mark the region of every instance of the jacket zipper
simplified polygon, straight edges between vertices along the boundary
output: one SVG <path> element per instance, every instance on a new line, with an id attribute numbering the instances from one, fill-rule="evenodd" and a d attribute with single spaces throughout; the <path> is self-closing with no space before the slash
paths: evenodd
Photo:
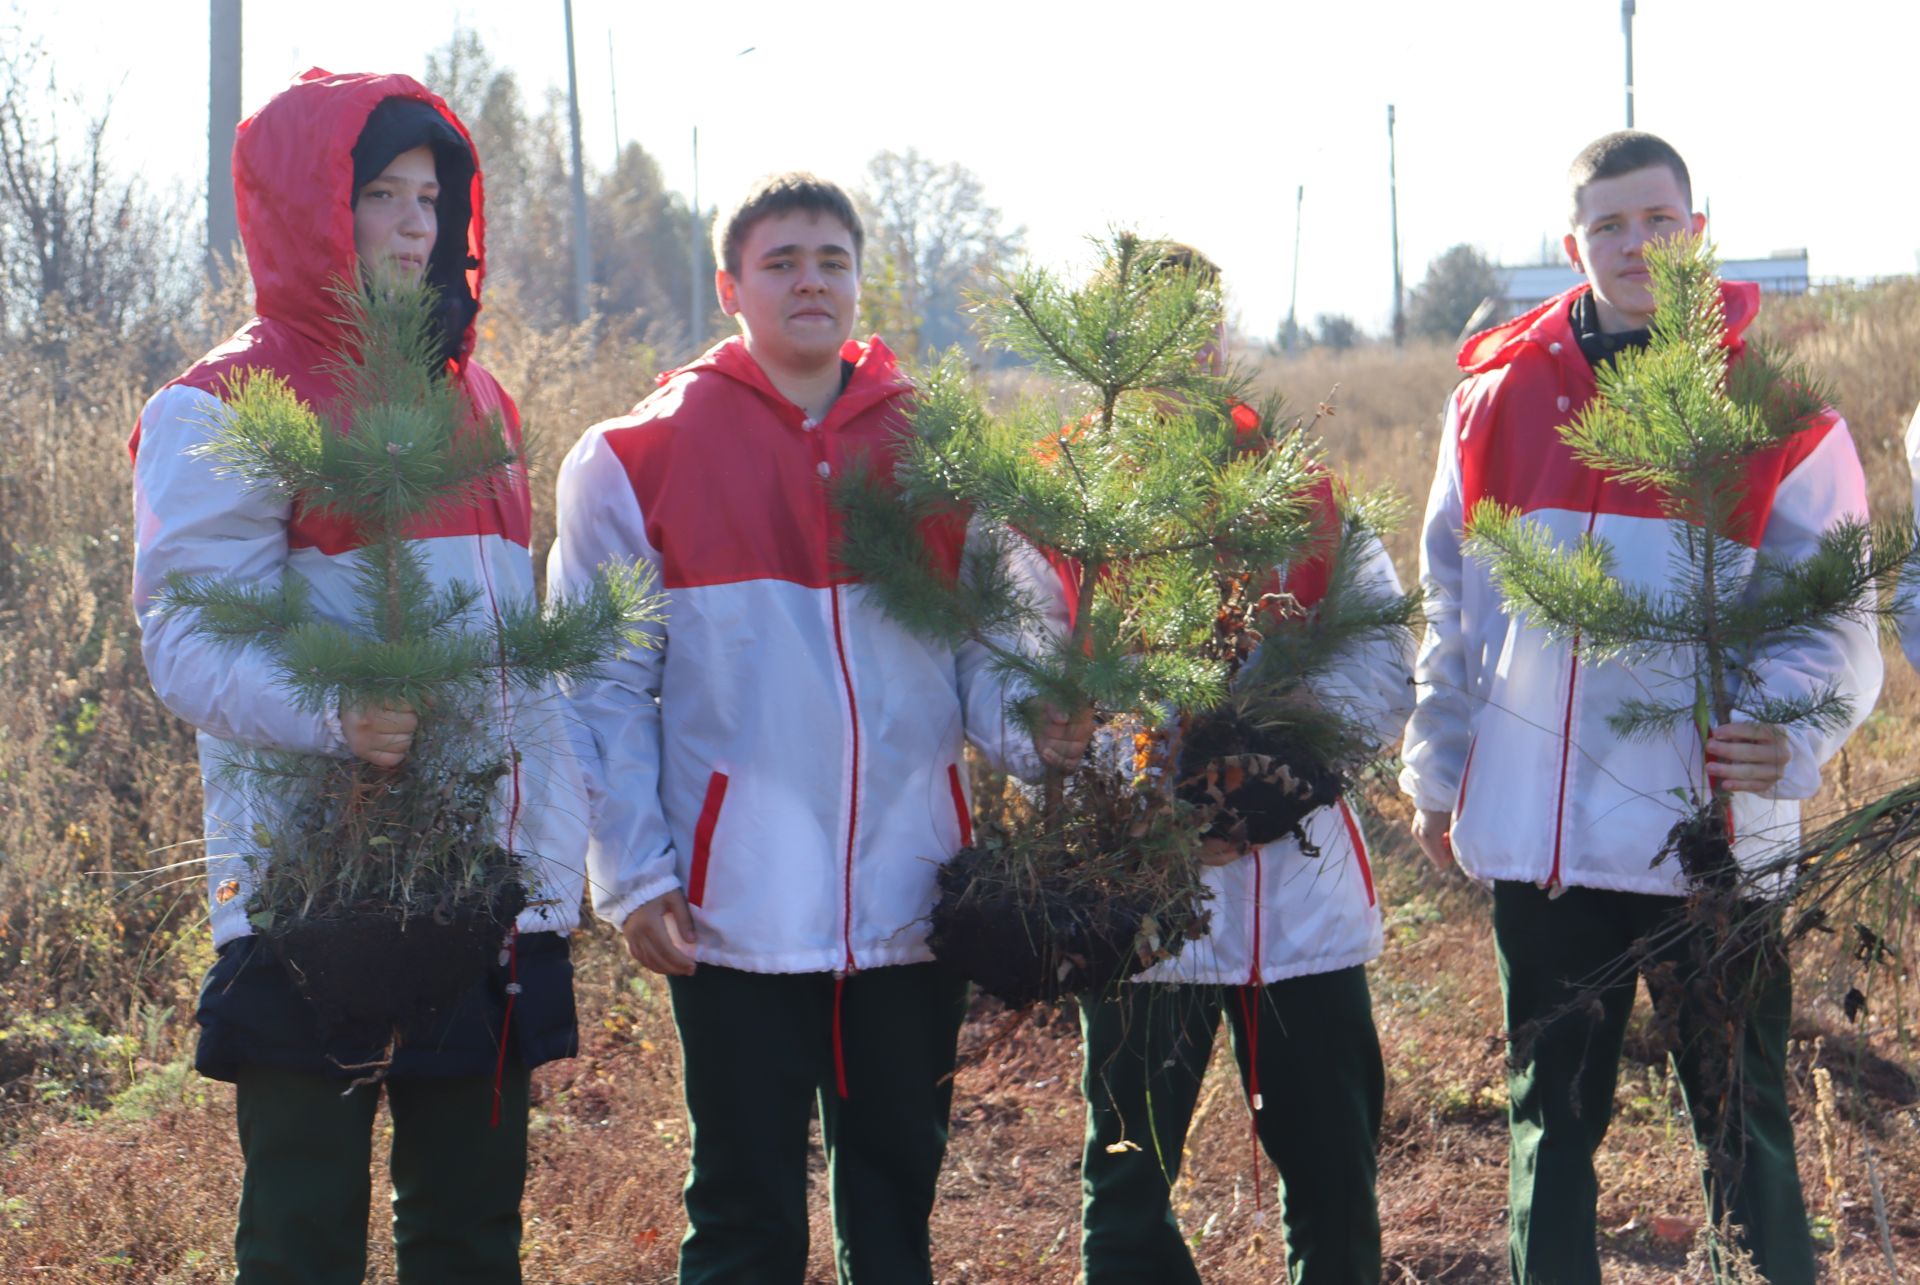
<path id="1" fill-rule="evenodd" d="M 860 777 L 860 740 L 857 703 L 845 651 L 841 585 L 830 586 L 836 653 L 847 701 L 851 734 L 851 763 L 843 886 L 843 972 L 854 971 L 854 956 L 851 939 L 853 869 L 858 818 L 858 796 Z"/>
<path id="2" fill-rule="evenodd" d="M 850 773 L 847 812 L 847 839 L 843 856 L 842 963 L 839 971 L 843 976 L 855 970 L 851 931 L 853 908 L 853 868 L 857 837 L 861 747 L 857 702 L 846 651 L 841 585 L 830 583 L 828 589 L 831 605 L 835 651 L 848 711 L 850 743 Z M 818 477 L 824 482 L 832 476 L 823 421 L 804 416 L 800 427 L 815 439 Z M 826 511 L 823 539 L 829 558 L 832 552 L 833 536 L 831 512 Z"/>
<path id="3" fill-rule="evenodd" d="M 1563 739 L 1558 796 L 1556 807 L 1554 848 L 1552 865 L 1547 887 L 1556 890 L 1562 886 L 1562 852 L 1564 831 L 1566 792 L 1571 750 L 1571 730 L 1579 667 L 1579 649 L 1581 635 L 1576 630 L 1570 650 L 1568 694 L 1563 722 Z M 1586 534 L 1590 537 L 1597 521 L 1598 509 L 1597 502 L 1589 516 Z"/>
<path id="4" fill-rule="evenodd" d="M 860 737 L 857 701 L 846 652 L 841 586 L 830 582 L 829 588 L 836 658 L 846 698 L 850 741 L 846 844 L 843 858 L 842 953 L 841 967 L 835 970 L 831 1022 L 831 1040 L 837 1097 L 844 1100 L 850 1096 L 843 1035 L 843 1004 L 846 979 L 856 970 L 851 932 L 853 911 L 853 867 L 857 841 L 858 799 L 860 784 Z M 831 477 L 832 470 L 822 422 L 805 416 L 800 426 L 815 437 L 818 473 L 823 482 Z M 823 539 L 830 560 L 833 536 L 831 511 L 826 511 Z"/>

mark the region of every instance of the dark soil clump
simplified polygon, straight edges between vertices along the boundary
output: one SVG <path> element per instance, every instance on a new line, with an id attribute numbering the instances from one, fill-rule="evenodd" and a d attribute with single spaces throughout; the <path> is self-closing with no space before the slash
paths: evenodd
<path id="1" fill-rule="evenodd" d="M 1694 887 L 1724 890 L 1733 888 L 1739 879 L 1740 870 L 1735 858 L 1724 809 L 1714 806 L 1691 814 L 1676 824 L 1669 832 L 1655 865 L 1671 854 L 1678 858 L 1683 872 Z"/>
<path id="2" fill-rule="evenodd" d="M 1140 902 L 1101 896 L 1096 888 L 1067 888 L 1056 881 L 1042 884 L 1038 904 L 1003 884 L 996 887 L 981 881 L 981 867 L 991 854 L 969 846 L 942 867 L 939 876 L 940 896 L 932 911 L 929 946 L 937 958 L 1013 1008 L 1102 988 L 1137 973 L 1154 961 L 1151 952 L 1138 949 L 1143 927 L 1155 908 Z"/>
<path id="3" fill-rule="evenodd" d="M 1253 725 L 1229 708 L 1196 717 L 1182 735 L 1177 774 L 1177 796 L 1188 804 L 1213 811 L 1214 821 L 1204 835 L 1255 848 L 1292 834 L 1306 847 L 1302 823 L 1307 815 L 1340 799 L 1346 781 L 1282 729 L 1264 729 Z"/>
<path id="4" fill-rule="evenodd" d="M 402 916 L 390 908 L 345 917 L 300 921 L 268 935 L 274 950 L 331 1035 L 361 1037 L 383 1045 L 392 1034 L 404 1040 L 409 1033 L 431 1028 L 485 973 L 501 951 L 508 928 L 526 904 L 526 890 L 515 880 L 501 885 L 487 902 L 444 903 L 433 911 Z"/>

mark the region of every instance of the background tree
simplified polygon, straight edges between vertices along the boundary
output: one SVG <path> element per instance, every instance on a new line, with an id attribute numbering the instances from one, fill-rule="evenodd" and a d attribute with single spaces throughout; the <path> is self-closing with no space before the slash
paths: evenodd
<path id="1" fill-rule="evenodd" d="M 1492 263 L 1472 245 L 1462 243 L 1449 248 L 1430 263 L 1425 277 L 1412 291 L 1408 301 L 1407 316 L 1409 331 L 1415 335 L 1445 342 L 1456 340 L 1479 304 L 1495 292 L 1499 284 Z"/>
<path id="2" fill-rule="evenodd" d="M 182 194 L 155 193 L 135 171 L 118 167 L 108 144 L 111 102 L 89 114 L 62 94 L 54 71 L 16 26 L 0 27 L 0 339 L 30 336 L 38 344 L 64 344 L 84 330 L 153 344 L 155 374 L 179 355 L 160 332 L 174 316 L 186 311 L 198 290 L 202 220 Z"/>
<path id="3" fill-rule="evenodd" d="M 1292 316 L 1282 319 L 1277 329 L 1272 347 L 1278 353 L 1296 353 L 1310 346 L 1313 340 L 1310 330 L 1302 326 Z"/>
<path id="4" fill-rule="evenodd" d="M 691 348 L 687 325 L 690 222 L 685 199 L 665 188 L 658 162 L 637 143 L 628 143 L 613 171 L 597 183 L 589 200 L 589 220 L 594 257 L 593 274 L 595 305 L 610 318 L 620 318 L 634 336 L 665 349 Z M 712 288 L 704 282 L 702 298 L 714 307 Z"/>
<path id="5" fill-rule="evenodd" d="M 572 274 L 570 216 L 564 195 L 570 182 L 564 96 L 550 90 L 538 115 L 529 112 L 515 73 L 499 67 L 476 33 L 463 29 L 428 57 L 424 82 L 444 97 L 470 129 L 485 174 L 488 209 L 489 288 L 499 290 L 496 301 L 539 329 L 558 330 L 569 325 Z M 660 347 L 692 355 L 686 324 L 689 219 L 685 197 L 665 189 L 657 161 L 635 142 L 626 145 L 610 173 L 587 164 L 588 218 L 593 251 L 589 293 L 602 324 Z"/>
<path id="6" fill-rule="evenodd" d="M 1363 337 L 1358 324 L 1350 317 L 1344 314 L 1318 314 L 1314 324 L 1314 344 L 1339 353 L 1353 348 Z"/>
<path id="7" fill-rule="evenodd" d="M 937 164 L 911 148 L 902 154 L 884 150 L 869 161 L 864 185 L 854 195 L 867 229 L 867 281 L 887 283 L 883 301 L 895 313 L 896 329 L 886 333 L 904 352 L 937 351 L 956 345 L 978 354 L 980 350 L 964 313 L 967 292 L 982 288 L 1010 267 L 1023 242 L 1023 229 L 1003 229 L 1001 212 L 987 201 L 981 179 L 959 163 Z M 913 332 L 898 327 L 899 320 L 915 319 Z"/>

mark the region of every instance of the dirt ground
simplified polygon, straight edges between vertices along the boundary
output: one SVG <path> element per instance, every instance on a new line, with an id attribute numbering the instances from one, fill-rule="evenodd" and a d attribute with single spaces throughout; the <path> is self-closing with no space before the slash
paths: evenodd
<path id="1" fill-rule="evenodd" d="M 1390 1082 L 1379 1181 L 1389 1282 L 1471 1282 L 1505 1280 L 1505 1103 L 1499 1001 L 1483 893 L 1419 867 L 1384 817 L 1374 820 L 1389 909 L 1388 951 L 1370 974 Z M 609 935 L 581 941 L 579 988 L 584 1044 L 581 1056 L 537 1073 L 526 1215 L 525 1278 L 544 1285 L 660 1285 L 673 1279 L 688 1139 L 678 1091 L 678 1062 L 664 988 L 615 955 Z M 228 1279 L 238 1168 L 228 1087 L 152 1071 L 148 1098 L 98 1120 L 21 1139 L 0 1167 L 0 1279 L 25 1282 L 195 1282 Z M 1037 1010 L 1017 1019 L 980 1000 L 963 1033 L 950 1148 L 933 1224 L 938 1279 L 946 1285 L 1065 1285 L 1077 1275 L 1081 1114 L 1077 1025 L 1070 1010 Z M 1823 1252 L 1841 1252 L 1828 1281 L 1892 1282 L 1888 1250 L 1908 1280 L 1920 1274 L 1920 1090 L 1878 1018 L 1850 1026 L 1822 987 L 1802 988 L 1792 1056 L 1802 1178 Z M 1701 1220 L 1694 1154 L 1677 1090 L 1647 1028 L 1636 1019 L 1600 1171 L 1601 1249 L 1607 1280 L 1630 1283 L 1702 1279 L 1688 1263 Z M 1248 1110 L 1223 1042 L 1204 1086 L 1174 1203 L 1204 1279 L 1226 1285 L 1284 1280 L 1284 1240 L 1270 1163 L 1254 1157 Z M 823 1160 L 815 1146 L 810 1284 L 833 1281 Z M 376 1281 L 391 1281 L 390 1235 L 379 1200 L 371 1224 Z M 1824 1128 L 1816 1108 L 1813 1067 L 1829 1067 L 1836 1102 Z"/>

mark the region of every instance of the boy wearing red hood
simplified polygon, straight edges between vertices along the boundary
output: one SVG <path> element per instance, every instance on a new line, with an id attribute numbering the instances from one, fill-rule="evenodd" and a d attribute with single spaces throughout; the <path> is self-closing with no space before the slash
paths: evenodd
<path id="1" fill-rule="evenodd" d="M 204 1075 L 234 1082 L 244 1175 L 235 1247 L 239 1285 L 270 1281 L 341 1285 L 365 1277 L 371 1139 L 379 1088 L 348 1088 L 383 1053 L 328 1033 L 248 922 L 250 835 L 278 819 L 221 768 L 239 750 L 264 749 L 358 757 L 388 768 L 411 753 L 417 720 L 408 708 L 341 708 L 314 716 L 296 704 L 261 654 L 220 648 L 153 604 L 170 573 L 256 581 L 301 576 L 320 615 L 356 628 L 357 537 L 347 523 L 234 481 L 201 452 L 234 379 L 249 371 L 275 373 L 324 415 L 337 395 L 327 366 L 341 342 L 334 287 L 378 272 L 423 277 L 439 291 L 444 372 L 480 415 L 499 414 L 510 444 L 520 440 L 514 403 L 471 355 L 484 257 L 482 183 L 469 137 L 444 102 L 404 75 L 335 75 L 313 69 L 239 126 L 232 158 L 240 229 L 256 291 L 256 318 L 148 401 L 133 437 L 137 531 L 133 595 L 149 677 L 167 707 L 199 728 L 212 928 L 218 955 L 201 991 L 196 1065 Z M 432 1035 L 395 1047 L 384 1082 L 393 1121 L 391 1160 L 395 1254 L 401 1282 L 517 1282 L 530 1068 L 576 1050 L 568 940 L 583 893 L 585 786 L 552 694 L 531 693 L 503 715 L 496 734 L 516 752 L 498 811 L 512 847 L 531 856 L 522 877 L 535 888 L 518 923 L 512 959 L 464 996 Z M 533 596 L 529 491 L 518 472 L 511 481 L 413 531 L 434 584 L 484 585 L 498 606 Z"/>
<path id="2" fill-rule="evenodd" d="M 670 604 L 654 650 L 635 650 L 569 694 L 591 745 L 595 858 L 612 874 L 594 888 L 596 912 L 622 928 L 633 957 L 669 978 L 693 1142 L 679 1280 L 694 1285 L 799 1285 L 807 1272 L 807 1128 L 817 1103 L 832 1195 L 838 1276 L 843 1285 L 910 1285 L 931 1280 L 928 1220 L 944 1148 L 965 984 L 935 967 L 926 940 L 937 867 L 971 839 L 964 742 L 1034 777 L 1037 757 L 1068 764 L 1083 750 L 1092 720 L 1052 720 L 1029 744 L 1006 716 L 1004 689 L 982 648 L 931 643 L 897 625 L 834 562 L 839 526 L 827 482 L 863 458 L 883 477 L 913 391 L 882 341 L 853 342 L 863 226 L 845 192 L 806 173 L 764 179 L 715 231 L 718 301 L 743 331 L 673 372 L 628 415 L 591 427 L 565 460 L 558 482 L 559 526 L 549 572 L 549 592 L 565 592 L 609 560 L 639 558 L 655 569 Z M 929 553 L 951 572 L 961 565 L 963 521 L 928 532 Z"/>
<path id="3" fill-rule="evenodd" d="M 1684 679 L 1685 665 L 1596 663 L 1506 613 L 1484 562 L 1462 556 L 1461 525 L 1482 498 L 1515 506 L 1563 543 L 1587 534 L 1610 543 L 1623 582 L 1660 590 L 1674 577 L 1675 533 L 1656 496 L 1582 465 L 1556 432 L 1595 394 L 1594 370 L 1625 348 L 1646 344 L 1654 304 L 1642 251 L 1649 240 L 1702 230 L 1684 161 L 1659 137 L 1627 130 L 1597 139 L 1575 158 L 1569 177 L 1573 224 L 1564 248 L 1588 282 L 1466 342 L 1459 362 L 1467 377 L 1449 399 L 1420 558 L 1430 622 L 1416 665 L 1417 707 L 1406 731 L 1401 786 L 1416 804 L 1415 834 L 1430 860 L 1492 883 L 1494 929 L 1514 1059 L 1510 1072 L 1510 1266 L 1516 1282 L 1598 1282 L 1593 1158 L 1606 1131 L 1636 982 L 1631 973 L 1587 1003 L 1569 1005 L 1597 975 L 1658 934 L 1642 970 L 1676 1036 L 1672 1056 L 1702 1141 L 1728 1126 L 1742 1159 L 1730 1192 L 1708 1182 L 1712 1217 L 1730 1215 L 1760 1270 L 1772 1282 L 1812 1282 L 1814 1266 L 1784 1089 L 1792 982 L 1783 951 L 1764 951 L 1738 1057 L 1736 1119 L 1717 1119 L 1700 1031 L 1708 1020 L 1685 983 L 1694 967 L 1679 917 L 1688 886 L 1677 861 L 1652 864 L 1674 822 L 1711 781 L 1731 794 L 1735 859 L 1752 869 L 1798 837 L 1799 808 L 1852 728 L 1772 727 L 1737 712 L 1755 701 L 1833 689 L 1850 702 L 1855 726 L 1871 711 L 1883 677 L 1872 630 L 1850 622 L 1772 648 L 1746 665 L 1733 722 L 1713 729 L 1704 747 L 1688 728 L 1626 742 L 1606 722 L 1622 703 Z M 1790 562 L 1806 556 L 1836 521 L 1867 517 L 1864 475 L 1844 421 L 1831 412 L 1752 462 L 1745 502 L 1758 515 L 1748 542 L 1759 555 Z M 1729 358 L 1737 361 L 1760 298 L 1753 284 L 1723 285 Z"/>

